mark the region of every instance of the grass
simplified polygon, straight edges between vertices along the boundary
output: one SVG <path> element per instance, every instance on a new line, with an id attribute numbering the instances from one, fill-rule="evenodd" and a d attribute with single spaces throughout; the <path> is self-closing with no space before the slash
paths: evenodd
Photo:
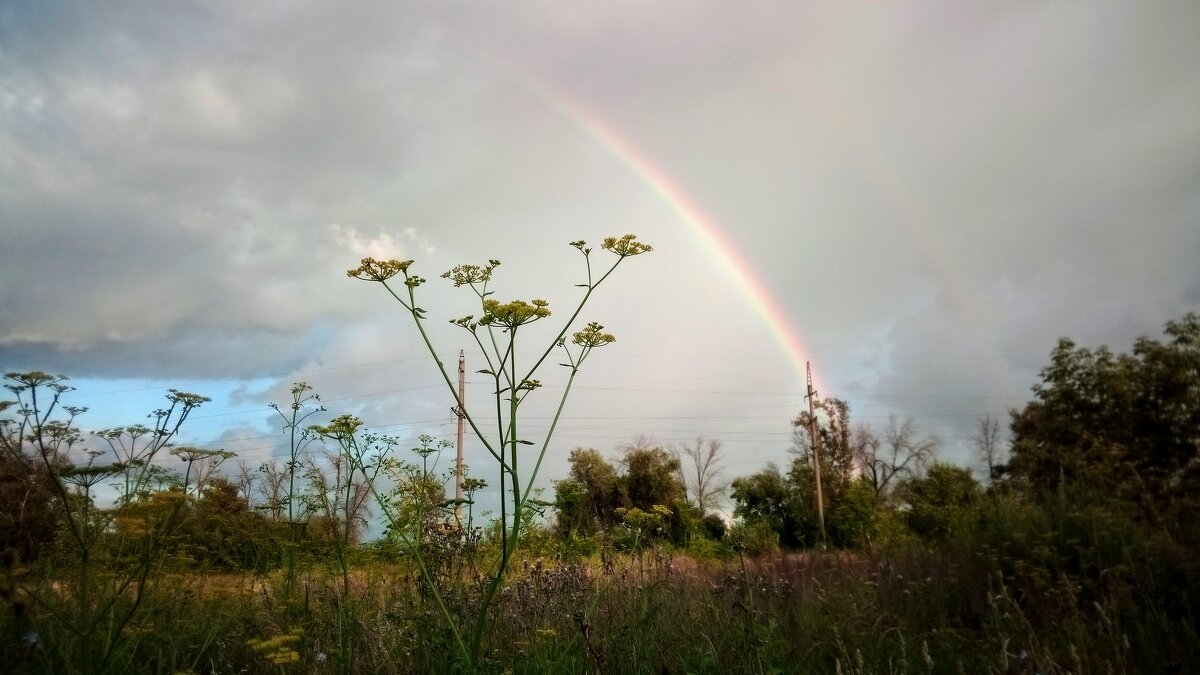
<path id="1" fill-rule="evenodd" d="M 596 562 L 562 564 L 522 557 L 488 613 L 492 628 L 478 667 L 483 672 L 541 673 L 640 672 L 703 673 L 1042 673 L 1178 672 L 1196 639 L 1194 614 L 1172 615 L 1145 584 L 1157 578 L 1131 558 L 1129 568 L 1098 585 L 1066 573 L 1005 572 L 1003 558 L 985 550 L 941 549 L 888 553 L 800 553 L 718 561 L 651 553 L 640 560 L 625 557 L 609 567 Z M 309 568 L 298 577 L 300 592 L 287 601 L 284 572 L 266 576 L 166 573 L 145 600 L 136 622 L 124 628 L 121 652 L 114 657 L 112 672 L 181 673 L 280 672 L 443 673 L 462 666 L 440 613 L 422 592 L 419 574 L 401 564 L 359 561 L 350 577 L 351 625 L 340 626 L 343 578 L 338 571 Z M 43 617 L 35 617 L 39 645 L 28 648 L 6 623 L 7 662 L 26 672 L 68 672 L 71 637 Z M 446 593 L 459 611 L 471 612 L 472 593 Z M 343 649 L 353 650 L 352 667 L 340 658 Z"/>

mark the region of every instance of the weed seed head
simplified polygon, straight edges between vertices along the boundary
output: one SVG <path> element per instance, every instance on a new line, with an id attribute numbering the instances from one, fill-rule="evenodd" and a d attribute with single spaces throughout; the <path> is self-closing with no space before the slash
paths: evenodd
<path id="1" fill-rule="evenodd" d="M 574 333 L 572 340 L 573 344 L 584 347 L 591 348 L 604 346 L 610 344 L 615 341 L 615 337 L 611 334 L 603 332 L 604 327 L 598 323 L 594 322 L 590 322 L 585 329 Z"/>
<path id="2" fill-rule="evenodd" d="M 530 302 L 519 300 L 501 304 L 498 300 L 488 299 L 483 302 L 484 314 L 479 323 L 483 325 L 490 325 L 495 324 L 509 328 L 513 328 L 550 316 L 551 313 L 545 300 L 536 299 Z"/>
<path id="3" fill-rule="evenodd" d="M 652 247 L 642 242 L 638 242 L 636 235 L 631 234 L 627 234 L 621 237 L 609 237 L 605 238 L 602 244 L 602 248 L 608 250 L 622 258 L 629 257 L 652 251 Z"/>
<path id="4" fill-rule="evenodd" d="M 444 273 L 441 276 L 452 281 L 455 287 L 478 284 L 489 281 L 493 270 L 501 264 L 499 260 L 489 260 L 486 266 L 470 264 L 459 265 Z"/>
<path id="5" fill-rule="evenodd" d="M 361 259 L 361 265 L 357 268 L 346 271 L 349 277 L 367 281 L 383 282 L 401 273 L 405 273 L 413 262 L 412 260 L 400 261 L 394 260 L 380 261 L 370 257 Z"/>

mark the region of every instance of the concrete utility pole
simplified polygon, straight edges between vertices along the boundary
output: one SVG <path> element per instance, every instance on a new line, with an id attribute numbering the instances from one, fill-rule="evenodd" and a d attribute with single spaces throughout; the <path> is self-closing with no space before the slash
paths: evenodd
<path id="1" fill-rule="evenodd" d="M 814 411 L 814 400 L 817 393 L 813 388 L 810 362 L 806 362 L 807 392 L 806 398 L 808 399 L 809 417 L 808 423 L 812 450 L 815 475 L 816 497 L 822 547 L 824 548 L 827 541 L 824 514 L 821 474 L 821 467 L 819 453 L 819 439 Z"/>
<path id="2" fill-rule="evenodd" d="M 457 455 L 455 469 L 455 481 L 456 485 L 455 496 L 455 513 L 456 521 L 461 524 L 461 508 L 463 496 L 463 457 L 464 447 L 465 401 L 465 352 L 461 349 L 458 368 L 458 400 L 459 404 L 454 411 L 458 418 L 457 431 Z"/>

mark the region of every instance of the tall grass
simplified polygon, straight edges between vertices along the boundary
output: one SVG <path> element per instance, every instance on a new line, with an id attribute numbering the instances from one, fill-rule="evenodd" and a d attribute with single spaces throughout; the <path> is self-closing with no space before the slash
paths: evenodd
<path id="1" fill-rule="evenodd" d="M 519 556 L 488 614 L 489 631 L 476 666 L 480 672 L 964 673 L 1180 672 L 1196 645 L 1195 574 L 1155 559 L 1153 541 L 1125 540 L 1111 529 L 1092 540 L 1077 540 L 1074 526 L 1000 502 L 975 533 L 941 548 L 878 552 L 795 553 L 743 559 L 701 560 L 659 551 L 606 566 L 594 560 L 568 564 Z M 344 579 L 340 571 L 308 572 L 299 581 L 309 600 L 300 617 L 286 611 L 286 572 L 266 576 L 175 574 L 125 631 L 124 647 L 113 663 L 132 672 L 336 672 L 345 668 L 338 650 L 353 649 L 353 673 L 444 672 L 454 667 L 455 638 L 422 592 L 422 574 L 410 566 L 360 556 L 349 577 L 349 592 L 355 599 L 354 626 L 339 626 Z M 66 656 L 35 647 L 21 665 L 30 672 L 58 672 Z M 479 610 L 477 596 L 469 589 L 447 595 L 456 612 Z M 1000 536 L 995 521 L 1007 524 L 1007 536 Z M 1182 585 L 1164 589 L 1167 579 Z"/>

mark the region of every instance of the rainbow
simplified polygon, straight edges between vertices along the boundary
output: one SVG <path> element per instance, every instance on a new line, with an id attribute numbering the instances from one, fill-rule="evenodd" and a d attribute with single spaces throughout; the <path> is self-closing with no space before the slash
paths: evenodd
<path id="1" fill-rule="evenodd" d="M 527 75 L 519 79 L 523 85 L 548 102 L 565 117 L 618 159 L 660 197 L 701 242 L 762 319 L 803 382 L 806 375 L 810 351 L 804 344 L 799 333 L 771 291 L 755 273 L 736 246 L 718 225 L 674 179 L 602 117 L 579 104 L 563 93 L 555 91 Z"/>

